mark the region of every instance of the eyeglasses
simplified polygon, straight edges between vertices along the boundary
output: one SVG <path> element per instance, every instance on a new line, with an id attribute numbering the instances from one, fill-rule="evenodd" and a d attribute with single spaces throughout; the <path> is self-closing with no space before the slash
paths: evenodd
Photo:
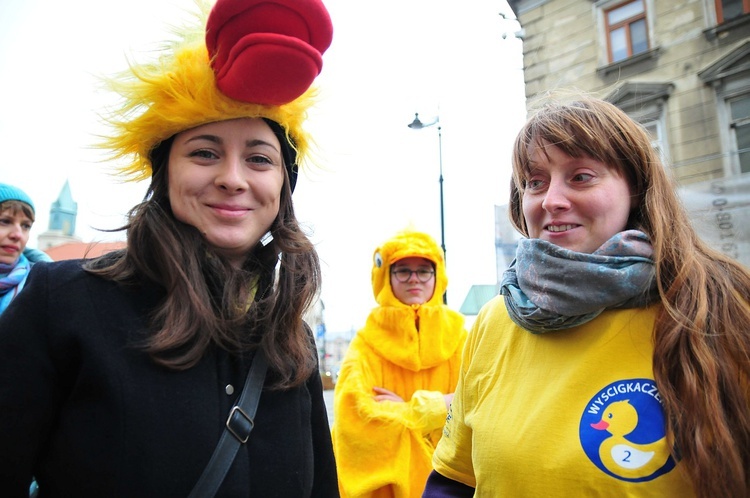
<path id="1" fill-rule="evenodd" d="M 425 269 L 411 270 L 407 268 L 400 268 L 393 270 L 391 270 L 391 274 L 395 276 L 396 280 L 401 283 L 405 283 L 410 280 L 412 274 L 416 274 L 418 279 L 421 283 L 425 283 L 429 281 L 434 275 L 435 271 L 431 269 Z"/>

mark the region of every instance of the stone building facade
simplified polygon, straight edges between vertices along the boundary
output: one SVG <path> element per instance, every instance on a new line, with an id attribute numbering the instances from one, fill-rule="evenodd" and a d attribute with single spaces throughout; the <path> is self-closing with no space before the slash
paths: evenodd
<path id="1" fill-rule="evenodd" d="M 509 4 L 522 28 L 525 89 L 528 107 L 547 91 L 577 89 L 592 93 L 614 103 L 645 125 L 652 133 L 655 145 L 660 147 L 678 182 L 684 184 L 750 172 L 750 2 L 742 0 L 509 0 Z"/>
<path id="2" fill-rule="evenodd" d="M 583 91 L 611 101 L 646 127 L 681 191 L 681 195 L 694 220 L 700 235 L 714 247 L 750 266 L 750 0 L 507 0 L 520 28 L 514 35 L 523 40 L 524 77 L 527 109 L 532 110 L 536 102 L 550 93 L 562 94 Z M 514 242 L 509 235 L 504 207 L 496 215 L 498 249 Z"/>

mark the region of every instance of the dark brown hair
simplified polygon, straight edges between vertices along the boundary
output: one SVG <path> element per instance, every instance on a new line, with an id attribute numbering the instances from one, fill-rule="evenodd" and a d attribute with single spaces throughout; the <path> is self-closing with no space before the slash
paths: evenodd
<path id="1" fill-rule="evenodd" d="M 287 388 L 302 384 L 317 367 L 317 355 L 312 337 L 303 322 L 302 315 L 316 297 L 320 286 L 320 270 L 318 257 L 313 245 L 300 228 L 294 213 L 289 177 L 285 169 L 279 212 L 271 227 L 273 239 L 267 246 L 257 245 L 241 269 L 234 268 L 220 255 L 211 249 L 197 229 L 177 220 L 172 213 L 168 196 L 168 158 L 173 138 L 158 145 L 151 155 L 154 174 L 145 199 L 130 211 L 127 224 L 121 229 L 127 230 L 127 249 L 92 260 L 86 267 L 89 272 L 126 285 L 146 281 L 154 283 L 164 291 L 164 297 L 150 319 L 153 332 L 144 346 L 156 362 L 172 369 L 186 369 L 195 365 L 212 345 L 237 354 L 260 347 L 265 350 L 276 388 Z"/>
<path id="2" fill-rule="evenodd" d="M 555 145 L 572 157 L 587 156 L 607 164 L 619 171 L 628 179 L 637 198 L 628 225 L 648 233 L 653 245 L 656 276 L 662 306 L 653 329 L 653 370 L 666 413 L 667 437 L 699 497 L 705 498 L 750 496 L 750 274 L 742 265 L 708 246 L 698 237 L 677 194 L 672 180 L 643 128 L 614 105 L 594 98 L 585 98 L 573 103 L 548 103 L 530 118 L 517 137 L 514 148 L 510 206 L 511 221 L 521 233 L 528 236 L 522 209 L 523 191 L 529 170 L 531 150 L 548 143 Z"/>

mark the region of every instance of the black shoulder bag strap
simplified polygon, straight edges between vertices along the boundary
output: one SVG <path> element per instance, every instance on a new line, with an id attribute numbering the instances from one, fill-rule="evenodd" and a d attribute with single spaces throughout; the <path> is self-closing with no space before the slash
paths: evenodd
<path id="1" fill-rule="evenodd" d="M 214 496 L 225 477 L 241 445 L 246 443 L 254 426 L 254 418 L 261 393 L 267 369 L 267 361 L 264 352 L 260 347 L 256 352 L 242 392 L 237 404 L 232 408 L 225 424 L 225 428 L 210 460 L 188 498 L 205 498 Z"/>

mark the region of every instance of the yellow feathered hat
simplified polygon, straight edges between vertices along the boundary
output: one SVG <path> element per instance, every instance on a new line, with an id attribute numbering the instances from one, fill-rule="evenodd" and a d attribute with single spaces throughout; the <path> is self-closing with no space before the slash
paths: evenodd
<path id="1" fill-rule="evenodd" d="M 373 293 L 376 300 L 381 306 L 405 306 L 394 296 L 390 281 L 390 268 L 395 262 L 408 257 L 419 257 L 424 258 L 432 262 L 435 268 L 435 287 L 433 295 L 424 305 L 435 305 L 442 304 L 442 297 L 447 287 L 448 282 L 443 251 L 430 235 L 410 229 L 405 229 L 375 249 L 373 257 L 372 278 Z"/>
<path id="2" fill-rule="evenodd" d="M 315 91 L 310 86 L 322 67 L 321 57 L 332 41 L 332 25 L 327 11 L 320 0 L 218 0 L 207 17 L 208 5 L 203 3 L 199 26 L 179 33 L 179 39 L 169 45 L 155 62 L 130 65 L 129 71 L 117 78 L 108 80 L 108 85 L 122 97 L 122 104 L 106 119 L 115 131 L 99 145 L 112 151 L 113 158 L 125 158 L 127 163 L 119 172 L 132 180 L 142 180 L 152 176 L 151 152 L 161 143 L 178 133 L 207 123 L 238 118 L 264 118 L 279 124 L 285 136 L 278 138 L 283 146 L 291 149 L 290 179 L 295 182 L 297 166 L 307 161 L 311 139 L 303 127 L 309 108 L 315 103 Z"/>

